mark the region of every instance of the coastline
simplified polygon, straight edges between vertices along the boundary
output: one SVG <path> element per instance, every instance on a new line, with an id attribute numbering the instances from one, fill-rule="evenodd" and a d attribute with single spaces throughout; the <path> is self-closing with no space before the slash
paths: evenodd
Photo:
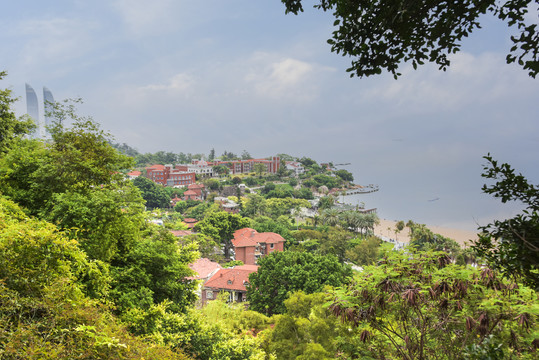
<path id="1" fill-rule="evenodd" d="M 444 236 L 453 239 L 462 246 L 466 246 L 467 243 L 478 238 L 477 232 L 473 231 L 450 228 L 435 226 L 425 225 L 433 232 Z M 396 221 L 384 219 L 380 218 L 380 224 L 375 225 L 374 231 L 375 235 L 388 237 L 392 239 L 395 239 L 399 242 L 409 243 L 410 239 L 409 230 L 406 226 L 401 232 L 396 235 L 394 231 L 395 227 Z M 392 230 L 388 230 L 389 227 Z"/>

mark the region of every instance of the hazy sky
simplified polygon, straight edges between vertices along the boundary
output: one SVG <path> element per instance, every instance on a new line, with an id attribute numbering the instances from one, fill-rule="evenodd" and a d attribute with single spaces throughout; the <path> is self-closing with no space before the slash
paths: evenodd
<path id="1" fill-rule="evenodd" d="M 451 57 L 452 65 L 447 72 L 438 71 L 435 66 L 424 66 L 415 71 L 409 65 L 402 68 L 403 75 L 397 82 L 388 74 L 367 79 L 349 78 L 345 70 L 350 61 L 331 52 L 326 40 L 332 35 L 332 16 L 310 8 L 300 16 L 286 15 L 279 0 L 184 1 L 180 0 L 34 1 L 6 1 L 0 14 L 0 70 L 8 70 L 8 76 L 0 85 L 11 88 L 21 99 L 16 108 L 19 115 L 25 113 L 24 83 L 32 84 L 41 101 L 43 86 L 49 87 L 56 99 L 82 97 L 86 103 L 80 107 L 80 115 L 90 115 L 117 138 L 143 152 L 168 151 L 208 154 L 213 147 L 219 155 L 225 150 L 240 153 L 245 149 L 258 158 L 281 153 L 311 157 L 320 162 L 352 163 L 344 168 L 352 172 L 358 184 L 379 184 L 381 192 L 352 201 L 364 201 L 367 207 L 377 207 L 381 217 L 472 229 L 493 219 L 510 216 L 517 206 L 503 205 L 481 193 L 483 156 L 490 152 L 498 160 L 510 163 L 534 183 L 539 183 L 539 79 L 534 80 L 516 65 L 505 65 L 505 54 L 511 46 L 506 25 L 491 17 L 484 18 L 483 27 L 464 42 L 461 52 Z M 529 18 L 538 23 L 537 10 Z"/>

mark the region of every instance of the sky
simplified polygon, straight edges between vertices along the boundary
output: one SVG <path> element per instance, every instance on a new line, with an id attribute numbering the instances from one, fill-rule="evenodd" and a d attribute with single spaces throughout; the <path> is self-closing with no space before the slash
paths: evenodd
<path id="1" fill-rule="evenodd" d="M 510 164 L 535 184 L 539 184 L 539 79 L 533 79 L 517 65 L 504 63 L 512 34 L 505 24 L 491 16 L 482 18 L 482 27 L 462 43 L 462 51 L 451 56 L 451 67 L 444 73 L 431 64 L 414 69 L 405 63 L 397 81 L 389 74 L 366 78 L 350 78 L 346 72 L 350 59 L 331 53 L 327 40 L 331 36 L 333 21 L 331 14 L 310 8 L 310 1 L 300 16 L 285 15 L 284 7 L 279 0 L 231 0 L 227 1 L 139 0 L 58 0 L 53 2 L 19 0 L 5 3 L 0 14 L 0 69 L 8 72 L 0 87 L 11 89 L 20 100 L 15 106 L 18 116 L 26 112 L 24 83 L 30 83 L 42 102 L 42 86 L 50 88 L 56 100 L 81 97 L 84 101 L 78 111 L 81 116 L 91 116 L 120 143 L 126 143 L 141 152 L 165 151 L 208 154 L 213 147 L 218 155 L 227 150 L 238 154 L 245 150 L 255 157 L 266 157 L 281 153 L 339 164 L 354 175 L 356 184 L 378 184 L 380 192 L 347 199 L 351 203 L 364 202 L 367 208 L 377 208 L 379 217 L 473 230 L 493 220 L 514 216 L 521 208 L 519 203 L 503 204 L 481 192 L 484 157 L 489 153 L 496 159 Z M 528 16 L 530 21 L 538 23 L 538 13 L 535 8 Z"/>

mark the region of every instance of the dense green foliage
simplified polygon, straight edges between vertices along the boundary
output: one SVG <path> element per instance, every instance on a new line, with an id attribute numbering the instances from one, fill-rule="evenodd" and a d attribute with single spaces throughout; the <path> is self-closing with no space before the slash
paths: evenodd
<path id="1" fill-rule="evenodd" d="M 350 344 L 356 332 L 349 331 L 349 327 L 344 325 L 323 306 L 327 301 L 327 295 L 323 293 L 306 294 L 302 292 L 296 292 L 283 302 L 287 311 L 281 315 L 274 315 L 274 327 L 266 332 L 268 352 L 274 353 L 279 360 L 287 360 L 303 359 L 322 360 L 340 358 L 350 358 L 346 344 Z"/>
<path id="2" fill-rule="evenodd" d="M 29 119 L 18 119 L 11 107 L 16 100 L 12 98 L 10 89 L 0 89 L 0 154 L 4 153 L 10 148 L 13 141 L 20 139 L 23 135 L 28 134 L 35 128 L 35 124 Z M 0 81 L 6 76 L 6 72 L 2 71 L 0 73 Z"/>
<path id="3" fill-rule="evenodd" d="M 453 264 L 445 253 L 418 252 L 409 254 L 395 253 L 374 267 L 369 267 L 355 277 L 355 281 L 347 288 L 335 291 L 333 303 L 330 308 L 332 312 L 361 332 L 360 338 L 365 343 L 359 350 L 362 358 L 431 359 L 462 359 L 467 358 L 463 351 L 475 351 L 473 347 L 487 345 L 484 340 L 489 339 L 499 346 L 504 355 L 499 358 L 535 359 L 539 337 L 537 295 L 533 290 L 519 284 L 505 280 L 488 268 L 480 269 Z"/>
<path id="4" fill-rule="evenodd" d="M 101 188 L 94 188 L 83 194 L 76 192 L 70 192 L 55 194 L 52 200 L 54 205 L 49 212 L 45 213 L 42 217 L 56 224 L 80 242 L 81 246 L 90 258 L 109 262 L 113 259 L 128 252 L 140 236 L 140 230 L 143 225 L 143 211 L 142 200 L 137 189 L 128 184 L 124 186 L 111 189 L 107 187 Z"/>
<path id="5" fill-rule="evenodd" d="M 163 186 L 157 184 L 151 180 L 141 176 L 140 176 L 133 180 L 133 185 L 137 187 L 140 191 L 143 198 L 146 202 L 146 207 L 150 209 L 157 208 L 165 208 L 169 207 L 170 203 L 170 197 Z"/>
<path id="6" fill-rule="evenodd" d="M 433 62 L 444 70 L 451 64 L 447 56 L 459 51 L 461 42 L 473 31 L 480 27 L 480 17 L 487 13 L 491 13 L 515 27 L 520 34 L 510 38 L 514 45 L 507 56 L 508 63 L 517 61 L 534 78 L 539 71 L 539 28 L 526 17 L 528 5 L 533 4 L 533 0 L 510 0 L 499 2 L 492 0 L 468 1 L 455 1 L 451 2 L 432 0 L 413 2 L 378 0 L 364 0 L 352 2 L 345 0 L 321 0 L 314 7 L 326 11 L 332 11 L 335 18 L 333 36 L 328 42 L 332 47 L 332 52 L 352 58 L 352 65 L 346 70 L 353 76 L 367 76 L 379 74 L 385 69 L 397 78 L 400 74 L 398 70 L 401 63 L 411 61 L 414 68 L 427 62 Z M 281 0 L 286 6 L 286 12 L 297 14 L 303 10 L 302 0 Z"/>
<path id="7" fill-rule="evenodd" d="M 111 146 L 120 151 L 121 153 L 133 158 L 137 167 L 142 167 L 157 164 L 189 164 L 192 160 L 204 158 L 202 154 L 194 154 L 188 153 L 186 154 L 182 152 L 178 153 L 159 151 L 155 153 L 147 153 L 141 154 L 135 149 L 124 143 L 120 144 L 110 141 Z"/>
<path id="8" fill-rule="evenodd" d="M 58 123 L 51 131 L 53 142 L 49 145 L 36 140 L 20 140 L 14 148 L 0 159 L 0 185 L 4 194 L 20 204 L 33 215 L 46 214 L 54 205 L 54 194 L 69 193 L 87 194 L 97 187 L 107 187 L 114 188 L 124 183 L 123 175 L 119 171 L 132 166 L 131 159 L 119 153 L 108 144 L 109 135 L 102 131 L 97 124 L 90 119 L 77 117 L 73 112 L 72 105 L 57 104 L 55 108 L 54 117 L 59 118 L 71 116 L 74 124 L 69 128 L 65 128 Z"/>
<path id="9" fill-rule="evenodd" d="M 203 220 L 196 224 L 195 229 L 199 232 L 206 235 L 219 242 L 223 245 L 225 258 L 229 258 L 230 251 L 232 247 L 232 242 L 233 234 L 236 230 L 250 226 L 250 220 L 239 215 L 230 213 L 223 211 L 216 211 L 208 214 Z"/>
<path id="10" fill-rule="evenodd" d="M 432 250 L 437 251 L 444 251 L 454 258 L 460 252 L 460 246 L 453 240 L 438 234 L 434 233 L 423 224 L 410 223 L 410 228 L 411 236 L 410 245 L 421 251 L 428 251 Z"/>
<path id="11" fill-rule="evenodd" d="M 194 262 L 198 254 L 194 243 L 186 243 L 183 247 L 179 245 L 176 238 L 168 231 L 162 229 L 158 230 L 153 230 L 142 239 L 138 241 L 130 251 L 121 259 L 113 263 L 111 269 L 114 279 L 112 294 L 119 311 L 123 312 L 136 307 L 147 310 L 151 305 L 167 301 L 171 302 L 169 309 L 174 312 L 185 312 L 189 305 L 193 304 L 195 300 L 194 290 L 196 286 L 193 282 L 187 281 L 185 277 L 192 275 L 192 271 L 188 268 L 187 264 Z"/>
<path id="12" fill-rule="evenodd" d="M 27 217 L 17 205 L 0 197 L 0 359 L 89 359 L 102 358 L 135 359 L 148 358 L 171 359 L 187 359 L 180 351 L 174 352 L 155 343 L 148 343 L 130 335 L 126 331 L 101 303 L 89 297 L 102 298 L 108 294 L 110 279 L 107 264 L 100 261 L 90 261 L 75 241 L 70 239 L 49 223 Z"/>
<path id="13" fill-rule="evenodd" d="M 258 272 L 250 275 L 249 279 L 250 283 L 247 293 L 247 297 L 251 309 L 268 315 L 286 312 L 284 302 L 292 292 L 301 290 L 308 294 L 321 291 L 325 285 L 339 286 L 347 282 L 352 273 L 350 267 L 340 264 L 336 257 L 331 256 L 315 255 L 305 252 L 287 251 L 283 252 L 274 252 L 260 259 L 258 263 L 259 267 Z"/>
<path id="14" fill-rule="evenodd" d="M 476 252 L 488 262 L 489 266 L 501 270 L 507 277 L 519 278 L 533 288 L 539 289 L 539 187 L 529 183 L 522 174 L 518 174 L 507 164 L 499 164 L 489 156 L 485 157 L 489 164 L 484 167 L 483 178 L 495 180 L 496 184 L 483 186 L 483 191 L 500 199 L 504 203 L 511 201 L 520 201 L 526 207 L 523 212 L 510 219 L 494 222 L 479 229 L 484 233 L 473 247 Z"/>
<path id="15" fill-rule="evenodd" d="M 342 169 L 335 171 L 335 175 L 336 175 L 342 179 L 342 180 L 350 182 L 353 182 L 354 178 L 353 179 L 353 174 L 346 170 Z"/>

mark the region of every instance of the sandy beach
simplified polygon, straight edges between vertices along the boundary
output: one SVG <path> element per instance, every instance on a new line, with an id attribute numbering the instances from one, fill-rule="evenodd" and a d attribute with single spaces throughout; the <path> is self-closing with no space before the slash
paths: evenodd
<path id="1" fill-rule="evenodd" d="M 445 236 L 454 240 L 463 246 L 468 243 L 473 239 L 477 239 L 477 233 L 473 231 L 462 230 L 435 226 L 431 226 L 427 225 L 428 228 L 435 233 Z M 400 242 L 409 242 L 409 230 L 406 226 L 399 234 L 395 234 L 395 221 L 384 219 L 380 219 L 380 224 L 376 225 L 374 230 L 375 234 L 395 239 Z M 388 230 L 389 227 L 392 230 Z"/>

